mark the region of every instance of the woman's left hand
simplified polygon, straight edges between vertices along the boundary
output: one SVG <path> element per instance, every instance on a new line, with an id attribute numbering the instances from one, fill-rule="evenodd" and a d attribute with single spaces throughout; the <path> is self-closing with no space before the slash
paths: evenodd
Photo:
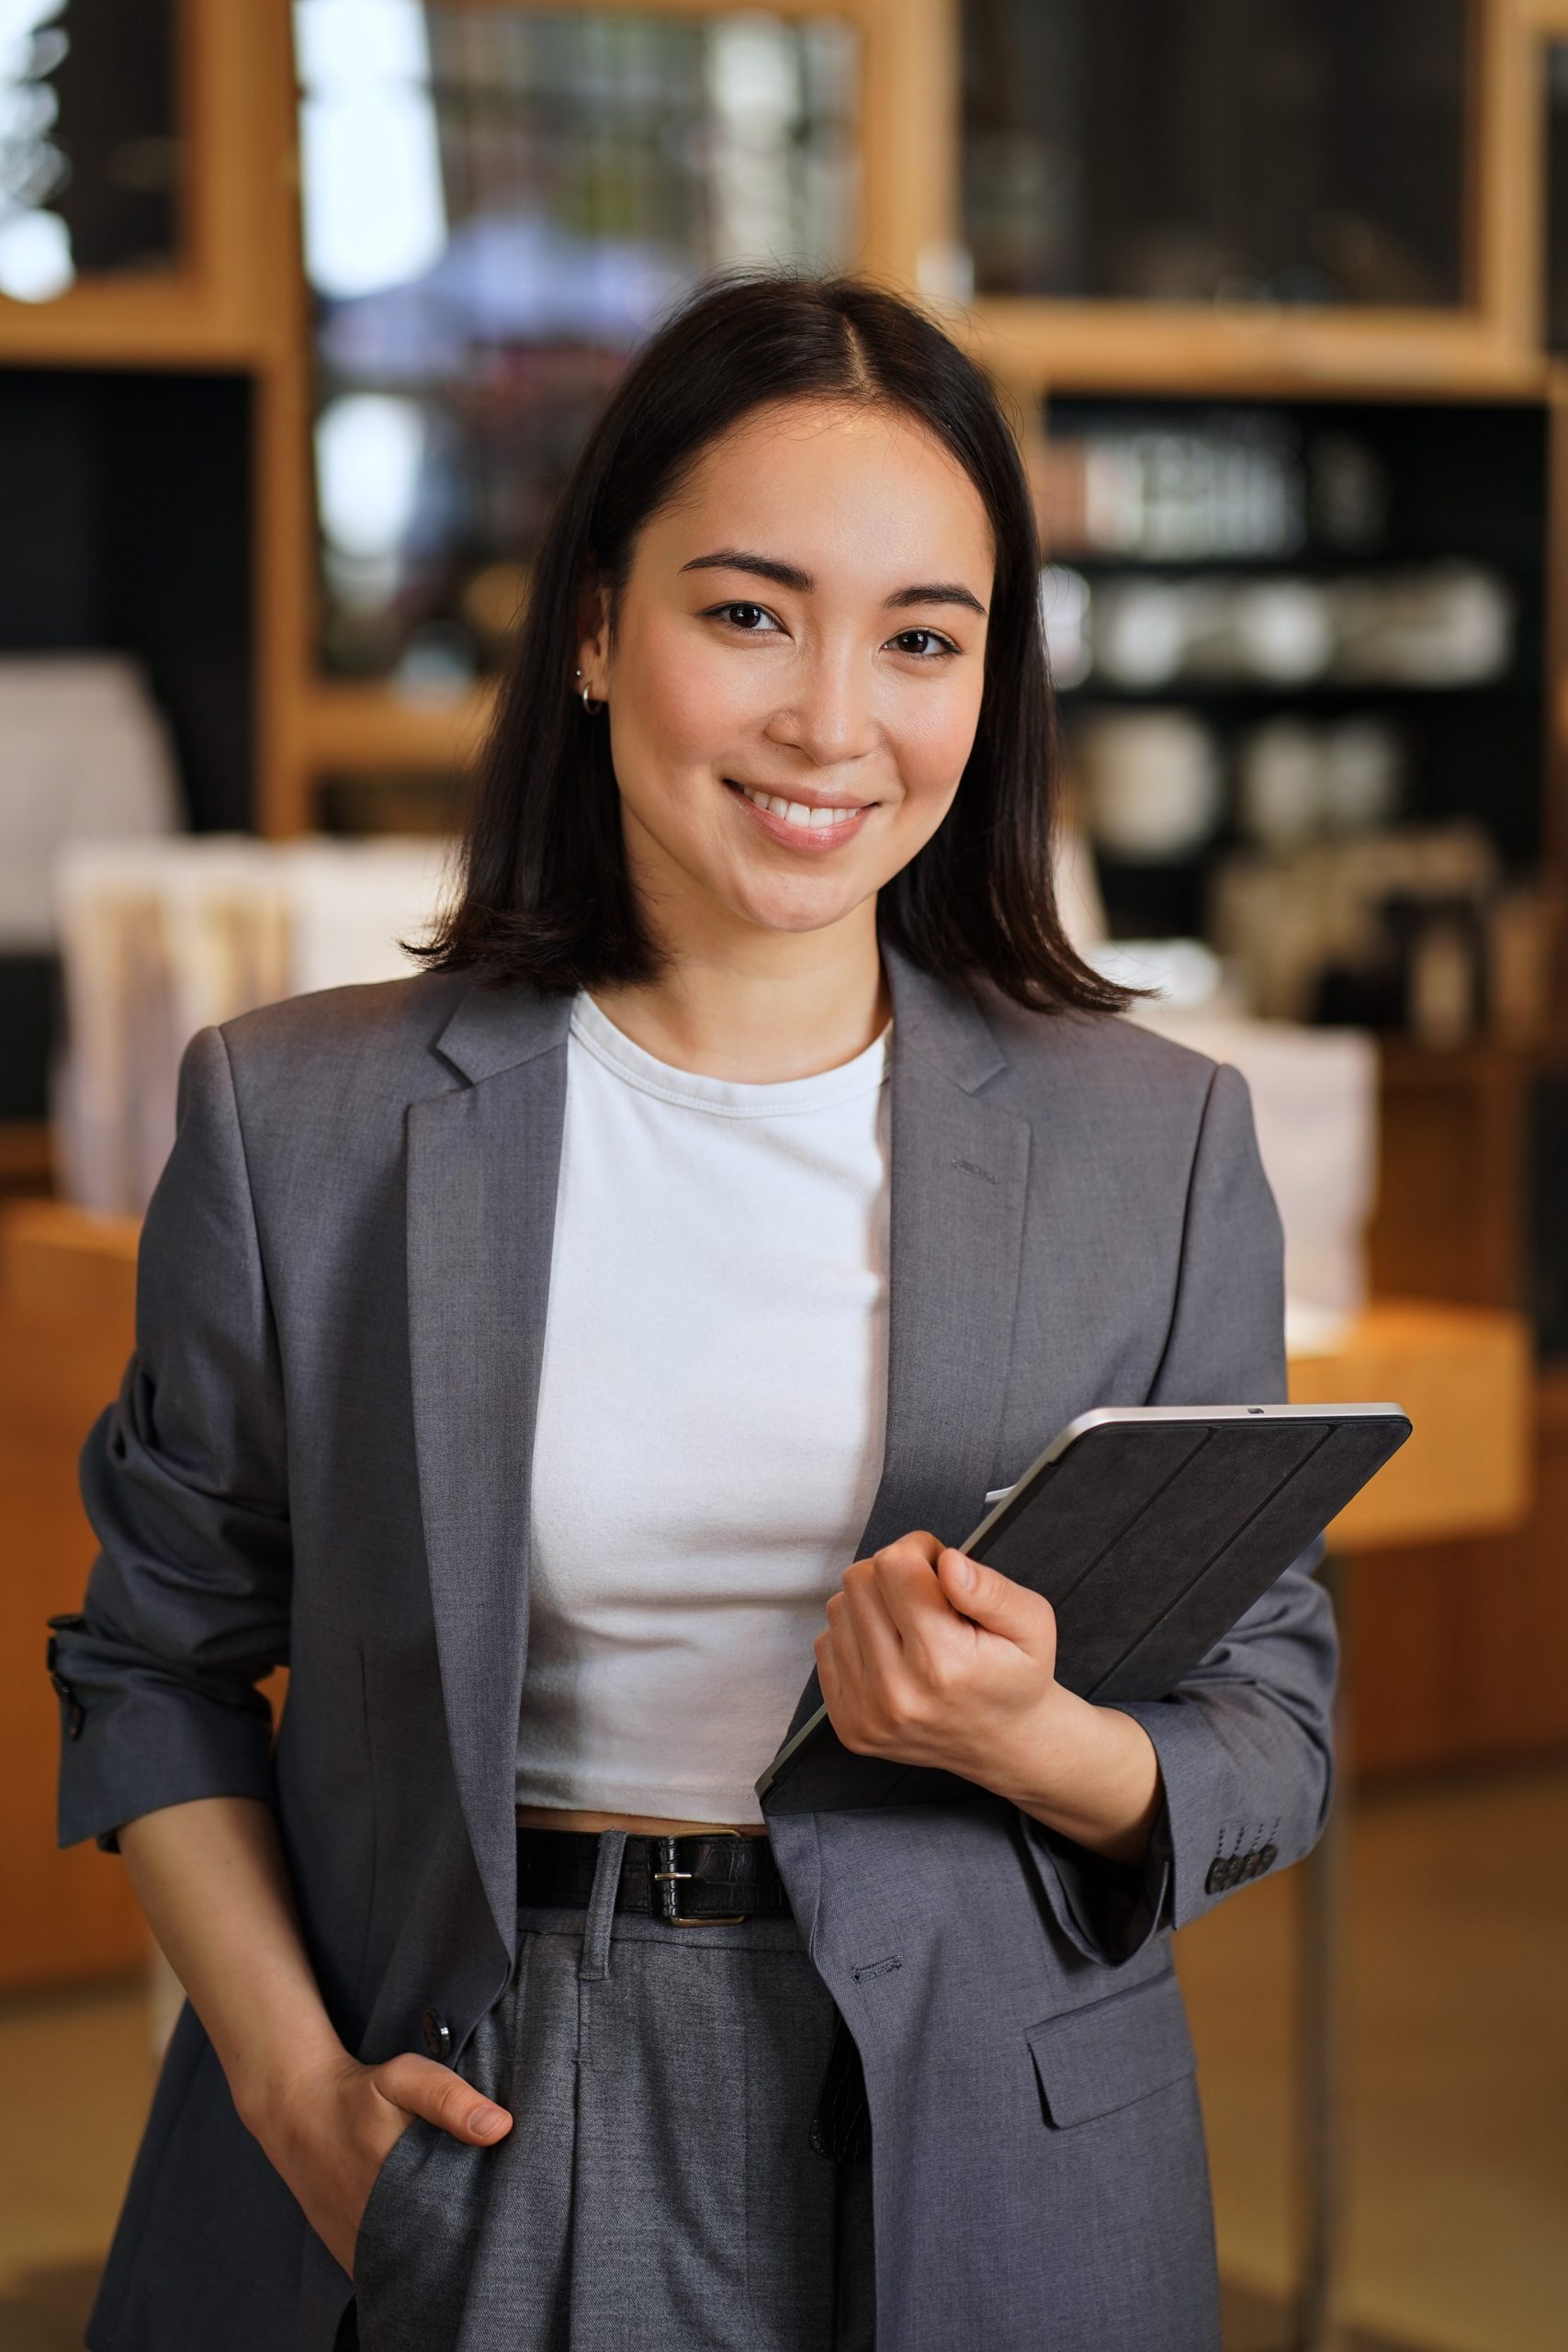
<path id="1" fill-rule="evenodd" d="M 824 1699 L 834 1731 L 851 1751 L 948 1770 L 998 1793 L 1094 1850 L 1132 1861 L 1141 1858 L 1161 1797 L 1157 1758 L 1143 1726 L 1114 1709 L 1096 1707 L 1066 1690 L 1055 1679 L 1056 1627 L 1054 1609 L 1042 1597 L 919 1531 L 851 1566 L 827 1605 L 828 1625 L 814 1645 Z"/>

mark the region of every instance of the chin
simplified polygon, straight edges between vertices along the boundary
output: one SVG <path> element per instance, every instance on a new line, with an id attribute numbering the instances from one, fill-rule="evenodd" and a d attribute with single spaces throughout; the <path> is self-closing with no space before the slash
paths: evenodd
<path id="1" fill-rule="evenodd" d="M 842 921 L 876 892 L 874 883 L 866 888 L 808 887 L 736 893 L 731 900 L 735 912 L 760 929 L 782 933 L 803 934 L 824 930 Z"/>

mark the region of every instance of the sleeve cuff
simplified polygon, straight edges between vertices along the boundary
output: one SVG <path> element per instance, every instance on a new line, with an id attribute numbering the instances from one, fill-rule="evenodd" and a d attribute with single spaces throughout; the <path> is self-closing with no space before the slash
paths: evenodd
<path id="1" fill-rule="evenodd" d="M 1117 1966 L 1137 1956 L 1153 1935 L 1169 1927 L 1173 1859 L 1168 1809 L 1162 1801 L 1143 1863 L 1134 1866 L 1091 1852 L 1027 1814 L 1019 1814 L 1026 1846 L 1058 1927 L 1084 1958 L 1102 1965 Z"/>
<path id="2" fill-rule="evenodd" d="M 143 1697 L 85 1709 L 76 1736 L 62 1739 L 57 1841 L 64 1848 L 91 1837 L 104 1852 L 118 1852 L 118 1828 L 141 1815 L 207 1796 L 246 1796 L 276 1804 L 270 1724 L 247 1712 L 183 1695 L 178 1702 Z"/>

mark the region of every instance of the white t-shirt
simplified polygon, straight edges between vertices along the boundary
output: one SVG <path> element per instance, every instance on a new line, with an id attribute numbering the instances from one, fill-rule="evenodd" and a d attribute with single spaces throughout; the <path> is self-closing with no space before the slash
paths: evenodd
<path id="1" fill-rule="evenodd" d="M 761 1820 L 752 1782 L 774 1751 L 809 1674 L 827 1598 L 855 1555 L 881 1474 L 886 1402 L 889 1032 L 849 1064 L 798 1081 L 745 1084 L 672 1069 L 627 1039 L 584 993 L 571 1019 L 563 1146 L 533 1464 L 529 1640 L 515 1778 L 518 1804 L 737 1823 Z"/>

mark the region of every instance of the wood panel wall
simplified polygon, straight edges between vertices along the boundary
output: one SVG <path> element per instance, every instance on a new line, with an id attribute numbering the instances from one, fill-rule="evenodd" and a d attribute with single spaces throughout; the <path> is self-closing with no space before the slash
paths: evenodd
<path id="1" fill-rule="evenodd" d="M 77 1456 L 88 1427 L 119 1386 L 132 1329 L 137 1221 L 96 1218 L 31 1204 L 12 1205 L 0 1221 L 0 1989 L 94 1977 L 137 1963 L 147 1951 L 147 1939 L 123 1867 L 90 1844 L 62 1854 L 55 1846 L 55 1779 L 60 1743 L 59 1706 L 45 1670 L 46 1618 L 78 1607 L 95 1544 L 75 1489 Z"/>

